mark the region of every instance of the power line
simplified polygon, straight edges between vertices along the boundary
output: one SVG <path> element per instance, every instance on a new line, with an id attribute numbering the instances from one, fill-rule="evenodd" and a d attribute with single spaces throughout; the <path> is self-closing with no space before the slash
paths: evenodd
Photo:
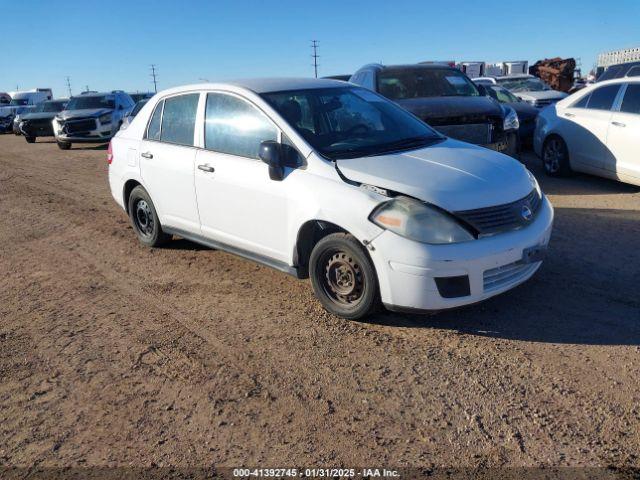
<path id="1" fill-rule="evenodd" d="M 151 64 L 150 66 L 151 70 L 151 74 L 150 75 L 152 76 L 154 85 L 154 90 L 157 94 L 157 79 L 156 66 L 155 64 Z"/>
<path id="2" fill-rule="evenodd" d="M 318 78 L 318 60 L 319 56 L 317 53 L 317 51 L 319 47 L 319 42 L 316 40 L 312 40 L 312 44 L 311 46 L 313 50 L 313 52 L 311 56 L 313 59 L 313 64 L 314 68 L 315 78 Z"/>
<path id="3" fill-rule="evenodd" d="M 68 89 L 69 97 L 69 99 L 72 95 L 72 91 L 71 87 L 70 78 L 69 76 L 66 76 L 66 85 Z"/>

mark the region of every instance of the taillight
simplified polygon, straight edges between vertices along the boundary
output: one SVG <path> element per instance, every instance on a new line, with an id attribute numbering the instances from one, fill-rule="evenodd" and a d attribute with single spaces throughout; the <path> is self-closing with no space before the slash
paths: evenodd
<path id="1" fill-rule="evenodd" d="M 107 161 L 109 165 L 112 163 L 113 160 L 112 145 L 110 141 L 108 146 L 107 153 Z"/>

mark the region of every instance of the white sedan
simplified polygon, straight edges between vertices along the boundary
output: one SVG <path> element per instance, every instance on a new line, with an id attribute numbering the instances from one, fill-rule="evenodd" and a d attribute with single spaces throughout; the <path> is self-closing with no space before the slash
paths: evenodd
<path id="1" fill-rule="evenodd" d="M 628 78 L 628 77 L 594 84 L 543 110 L 538 117 L 534 138 L 534 147 L 537 154 L 542 158 L 545 171 L 552 176 L 566 176 L 574 171 L 578 171 L 618 180 L 640 186 L 640 78 Z"/>

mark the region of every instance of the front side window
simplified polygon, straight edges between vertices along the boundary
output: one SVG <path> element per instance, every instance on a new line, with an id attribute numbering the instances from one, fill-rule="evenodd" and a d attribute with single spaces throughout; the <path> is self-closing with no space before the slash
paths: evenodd
<path id="1" fill-rule="evenodd" d="M 146 138 L 150 140 L 154 140 L 159 141 L 161 134 L 161 124 L 162 112 L 164 104 L 164 100 L 157 104 L 148 126 L 147 131 Z"/>
<path id="2" fill-rule="evenodd" d="M 507 90 L 503 88 L 493 86 L 488 88 L 490 95 L 500 102 L 503 103 L 516 103 L 520 100 L 516 97 Z"/>
<path id="3" fill-rule="evenodd" d="M 255 159 L 259 159 L 259 149 L 261 142 L 268 140 L 277 140 L 277 129 L 263 113 L 246 101 L 228 94 L 209 93 L 207 97 L 205 117 L 205 148 L 213 151 Z"/>
<path id="4" fill-rule="evenodd" d="M 188 146 L 193 146 L 197 108 L 200 95 L 197 93 L 171 97 L 164 100 L 164 109 L 162 117 L 162 123 L 160 135 L 160 140 L 164 142 Z"/>
<path id="5" fill-rule="evenodd" d="M 443 138 L 423 122 L 397 105 L 366 89 L 355 87 L 340 87 L 267 93 L 261 95 L 314 149 L 324 156 L 333 160 L 374 155 L 422 147 L 439 141 Z"/>
<path id="6" fill-rule="evenodd" d="M 428 67 L 420 68 L 410 67 L 412 68 L 388 68 L 378 72 L 378 91 L 386 97 L 395 100 L 418 98 L 452 96 L 479 96 L 480 94 L 476 86 L 460 70 Z"/>
<path id="7" fill-rule="evenodd" d="M 620 87 L 619 83 L 614 85 L 609 85 L 595 89 L 591 94 L 587 106 L 588 109 L 605 110 L 610 110 L 612 106 Z"/>
<path id="8" fill-rule="evenodd" d="M 632 84 L 628 84 L 624 96 L 620 109 L 621 112 L 635 114 L 640 114 L 640 83 L 636 83 Z"/>

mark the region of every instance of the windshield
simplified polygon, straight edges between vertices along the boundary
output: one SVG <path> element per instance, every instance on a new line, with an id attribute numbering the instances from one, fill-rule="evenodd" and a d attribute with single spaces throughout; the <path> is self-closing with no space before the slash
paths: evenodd
<path id="1" fill-rule="evenodd" d="M 379 93 L 393 100 L 417 98 L 451 96 L 480 96 L 479 92 L 474 84 L 460 71 L 454 69 L 436 68 L 431 67 L 425 68 L 390 68 L 382 70 L 378 75 L 378 89 Z"/>
<path id="2" fill-rule="evenodd" d="M 508 79 L 498 80 L 498 83 L 505 88 L 512 92 L 540 91 L 549 90 L 550 88 L 544 82 L 537 78 L 533 77 L 534 78 L 522 78 Z"/>
<path id="3" fill-rule="evenodd" d="M 43 102 L 36 107 L 33 111 L 34 113 L 53 112 L 59 112 L 63 110 L 65 103 L 63 102 Z"/>
<path id="4" fill-rule="evenodd" d="M 262 94 L 263 98 L 277 110 L 284 119 L 322 155 L 332 160 L 375 155 L 397 151 L 420 148 L 434 143 L 444 138 L 424 123 L 397 105 L 366 89 L 348 87 L 289 91 Z"/>
<path id="5" fill-rule="evenodd" d="M 17 98 L 11 100 L 10 105 L 15 106 L 20 106 L 27 105 L 28 103 L 28 99 L 17 99 Z"/>
<path id="6" fill-rule="evenodd" d="M 96 109 L 102 108 L 115 109 L 115 97 L 111 95 L 97 96 L 93 95 L 91 96 L 80 96 L 71 98 L 67 106 L 67 110 Z"/>

